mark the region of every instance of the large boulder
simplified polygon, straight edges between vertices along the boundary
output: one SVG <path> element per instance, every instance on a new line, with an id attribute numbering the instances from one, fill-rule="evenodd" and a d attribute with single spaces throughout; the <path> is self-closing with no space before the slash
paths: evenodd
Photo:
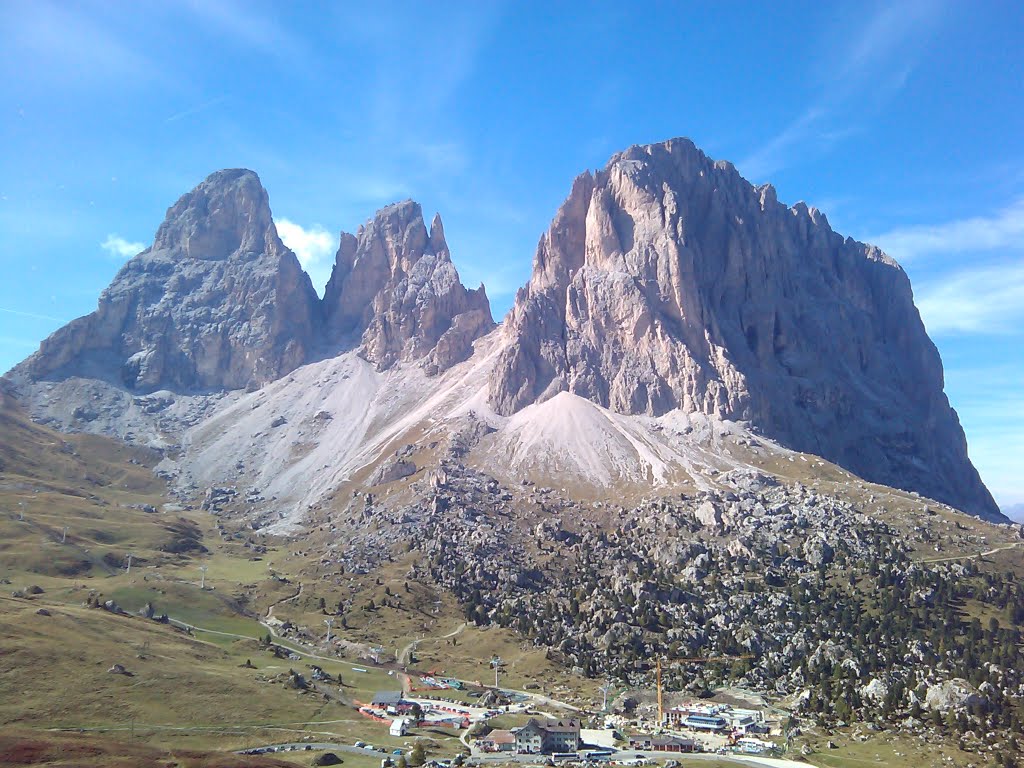
<path id="1" fill-rule="evenodd" d="M 956 711 L 964 710 L 974 706 L 984 704 L 986 699 L 976 688 L 967 681 L 960 677 L 927 686 L 924 704 L 926 708 L 943 712 L 951 710 Z"/>

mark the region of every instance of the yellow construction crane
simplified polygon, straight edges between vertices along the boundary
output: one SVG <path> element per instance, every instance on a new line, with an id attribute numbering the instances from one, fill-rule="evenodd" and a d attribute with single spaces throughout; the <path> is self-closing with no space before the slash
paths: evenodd
<path id="1" fill-rule="evenodd" d="M 699 663 L 730 662 L 755 658 L 753 654 L 745 654 L 743 655 L 666 659 L 665 662 L 676 663 Z M 662 680 L 662 660 L 659 656 L 656 661 L 657 694 L 658 716 L 658 726 L 661 727 L 664 722 L 663 693 Z"/>

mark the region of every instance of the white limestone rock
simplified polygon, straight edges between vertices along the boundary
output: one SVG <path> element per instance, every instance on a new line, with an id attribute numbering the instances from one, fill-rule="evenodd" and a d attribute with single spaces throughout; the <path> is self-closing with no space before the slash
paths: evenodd
<path id="1" fill-rule="evenodd" d="M 43 342 L 40 350 L 13 370 L 10 377 L 17 383 L 80 376 L 108 381 L 133 392 L 149 393 L 164 388 L 178 392 L 256 386 L 281 377 L 307 360 L 319 326 L 319 301 L 295 255 L 282 244 L 272 220 L 268 197 L 256 174 L 243 168 L 216 172 L 172 205 L 151 246 L 127 262 L 100 297 L 97 310 L 62 327 Z"/>
<path id="2" fill-rule="evenodd" d="M 409 200 L 382 208 L 356 235 L 342 233 L 335 265 L 324 296 L 328 340 L 336 345 L 355 338 L 362 344 L 362 354 L 380 370 L 386 370 L 401 360 L 422 360 L 429 373 L 438 373 L 471 356 L 473 341 L 494 328 L 484 287 L 472 290 L 465 289 L 451 260 L 440 217 L 435 215 L 428 234 L 419 204 Z"/>
<path id="3" fill-rule="evenodd" d="M 879 250 L 835 233 L 822 213 L 802 203 L 789 208 L 777 200 L 772 186 L 752 187 L 730 163 L 711 160 L 686 139 L 633 147 L 612 157 L 603 170 L 579 176 L 537 248 L 531 280 L 518 294 L 504 327 L 505 346 L 489 377 L 490 403 L 500 414 L 509 414 L 567 391 L 620 413 L 658 416 L 675 409 L 748 424 L 785 446 L 824 457 L 872 481 L 916 491 L 990 519 L 1003 519 L 967 456 L 963 431 L 943 392 L 942 364 L 914 306 L 909 280 L 898 264 Z"/>

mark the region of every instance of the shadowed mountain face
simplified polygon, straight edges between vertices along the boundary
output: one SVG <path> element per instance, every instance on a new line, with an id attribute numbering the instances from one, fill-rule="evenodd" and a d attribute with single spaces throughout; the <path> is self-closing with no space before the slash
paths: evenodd
<path id="1" fill-rule="evenodd" d="M 920 492 L 985 517 L 1001 520 L 999 510 L 968 459 L 964 434 L 944 394 L 941 362 L 914 305 L 909 280 L 897 263 L 875 248 L 834 233 L 823 214 L 800 203 L 790 209 L 777 201 L 772 186 L 753 187 L 728 163 L 711 161 L 685 138 L 628 150 L 613 157 L 603 171 L 581 175 L 538 246 L 531 282 L 519 292 L 504 330 L 505 346 L 489 382 L 491 404 L 505 415 L 566 390 L 624 414 L 660 415 L 675 408 L 745 422 L 788 447 L 821 455 L 873 481 Z"/>

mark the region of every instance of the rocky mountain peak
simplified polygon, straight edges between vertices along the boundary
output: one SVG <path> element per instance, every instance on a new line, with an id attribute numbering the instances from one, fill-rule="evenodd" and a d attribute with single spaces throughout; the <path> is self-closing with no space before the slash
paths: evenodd
<path id="1" fill-rule="evenodd" d="M 245 169 L 229 169 L 215 172 L 190 192 L 181 197 L 169 210 L 155 237 L 153 249 L 179 252 L 184 258 L 207 259 L 223 259 L 238 251 L 261 252 L 269 249 L 279 253 L 283 248 L 273 224 L 268 195 L 255 172 Z"/>
<path id="2" fill-rule="evenodd" d="M 587 481 L 671 483 L 693 458 L 683 444 L 692 430 L 739 432 L 830 460 L 872 481 L 911 490 L 992 519 L 1002 519 L 967 456 L 965 437 L 943 391 L 941 362 L 914 306 L 909 281 L 898 264 L 876 248 L 836 234 L 824 214 L 804 203 L 786 207 L 770 185 L 751 186 L 730 163 L 712 160 L 684 138 L 618 152 L 600 171 L 580 174 L 538 245 L 531 280 L 518 294 L 504 327 L 474 362 L 474 371 L 487 371 L 486 393 L 504 432 L 481 455 L 526 461 L 563 454 L 574 441 L 572 462 L 547 461 L 544 470 L 575 471 Z M 171 207 L 151 247 L 127 262 L 101 296 L 96 311 L 60 329 L 10 375 L 20 398 L 33 402 L 33 414 L 78 429 L 118 428 L 124 436 L 154 429 L 149 407 L 165 407 L 140 395 L 165 390 L 198 396 L 272 382 L 310 362 L 366 373 L 367 392 L 396 380 L 373 376 L 354 354 L 318 360 L 325 351 L 355 350 L 382 371 L 407 361 L 434 375 L 472 356 L 474 341 L 494 328 L 485 289 L 468 290 L 459 279 L 439 216 L 426 226 L 420 206 L 411 199 L 386 206 L 354 233 L 341 233 L 333 272 L 321 303 L 296 258 L 277 237 L 266 192 L 253 172 L 237 169 L 214 173 Z M 395 373 L 415 381 L 409 392 L 431 390 L 416 367 Z M 105 399 L 102 419 L 93 415 L 99 394 Z M 478 405 L 480 383 L 473 380 L 471 399 Z M 282 392 L 294 384 L 291 377 L 274 385 Z M 666 423 L 679 432 L 654 435 Z"/>
<path id="3" fill-rule="evenodd" d="M 450 257 L 440 217 L 435 215 L 428 233 L 419 204 L 410 200 L 384 207 L 354 235 L 343 233 L 335 265 L 324 295 L 328 339 L 336 344 L 358 338 L 366 358 L 384 370 L 400 360 L 423 360 L 428 370 L 436 373 L 470 356 L 473 341 L 493 328 L 489 305 L 484 289 L 468 290 L 463 286 Z"/>
<path id="4" fill-rule="evenodd" d="M 429 240 L 432 250 L 436 253 L 447 252 L 448 248 L 445 237 L 442 221 L 439 213 L 435 213 L 430 226 Z"/>
<path id="5" fill-rule="evenodd" d="M 875 248 L 835 234 L 823 213 L 800 202 L 791 208 L 779 202 L 772 186 L 750 186 L 730 163 L 710 159 L 685 138 L 634 147 L 613 156 L 602 171 L 580 175 L 538 245 L 531 282 L 519 292 L 504 329 L 504 346 L 489 380 L 490 399 L 497 412 L 509 414 L 567 391 L 620 413 L 658 416 L 675 409 L 748 424 L 784 445 L 824 457 L 874 481 L 918 491 L 982 515 L 998 517 L 998 510 L 967 457 L 964 435 L 943 391 L 941 362 L 913 304 L 909 281 L 898 264 Z"/>
<path id="6" fill-rule="evenodd" d="M 43 342 L 39 351 L 14 370 L 14 375 L 33 379 L 81 376 L 104 379 L 140 393 L 164 388 L 179 391 L 243 387 L 276 379 L 306 361 L 321 321 L 317 295 L 293 253 L 281 243 L 272 220 L 268 196 L 255 172 L 236 169 L 214 173 L 170 207 L 151 247 L 127 262 L 101 296 L 96 311 L 63 327 Z"/>
<path id="7" fill-rule="evenodd" d="M 334 270 L 322 303 L 293 253 L 281 242 L 274 224 L 267 193 L 255 172 L 243 168 L 216 171 L 170 206 L 151 246 L 125 264 L 101 295 L 96 311 L 63 327 L 42 343 L 40 350 L 11 372 L 12 380 L 24 383 L 80 377 L 100 380 L 138 394 L 162 389 L 190 392 L 258 386 L 280 377 L 314 358 L 321 346 L 359 342 L 364 355 L 384 370 L 400 360 L 422 360 L 428 371 L 438 372 L 470 356 L 473 340 L 494 328 L 484 288 L 471 291 L 462 286 L 451 260 L 440 217 L 435 216 L 428 231 L 419 205 L 409 199 L 383 208 L 354 235 L 342 232 Z"/>

